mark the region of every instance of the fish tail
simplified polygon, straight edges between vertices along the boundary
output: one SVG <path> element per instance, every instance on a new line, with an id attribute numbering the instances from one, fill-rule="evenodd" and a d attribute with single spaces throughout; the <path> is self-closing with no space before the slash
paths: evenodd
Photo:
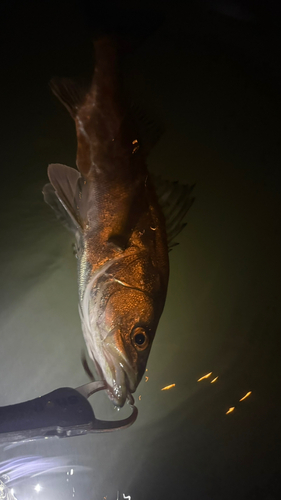
<path id="1" fill-rule="evenodd" d="M 117 43 L 115 37 L 109 36 L 104 36 L 95 41 L 94 40 L 95 60 L 95 69 L 94 78 L 98 78 L 100 73 L 112 75 L 116 72 L 116 64 L 118 57 Z"/>
<path id="2" fill-rule="evenodd" d="M 114 78 L 117 66 L 117 46 L 114 37 L 108 36 L 104 36 L 95 41 L 94 40 L 95 58 L 95 69 L 91 87 L 92 88 L 94 82 L 97 87 L 100 81 L 104 82 L 105 80 L 111 83 L 112 87 L 115 85 Z M 55 77 L 50 81 L 49 85 L 53 93 L 66 108 L 74 120 L 75 120 L 79 113 L 79 111 L 85 102 L 88 93 L 90 89 L 83 81 L 76 81 L 70 78 Z"/>
<path id="3" fill-rule="evenodd" d="M 74 120 L 75 120 L 82 105 L 85 99 L 86 91 L 85 85 L 82 85 L 69 78 L 58 78 L 56 77 L 51 80 L 49 84 L 51 89 L 53 93 L 66 108 Z"/>

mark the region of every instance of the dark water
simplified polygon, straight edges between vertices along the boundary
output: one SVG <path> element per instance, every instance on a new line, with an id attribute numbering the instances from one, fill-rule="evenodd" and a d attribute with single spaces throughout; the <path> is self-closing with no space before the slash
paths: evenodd
<path id="1" fill-rule="evenodd" d="M 167 16 L 162 27 L 143 43 L 126 68 L 126 77 L 134 93 L 145 99 L 146 107 L 157 111 L 165 125 L 165 133 L 149 157 L 149 169 L 168 178 L 196 184 L 196 201 L 187 217 L 188 225 L 178 239 L 180 245 L 171 252 L 171 276 L 167 301 L 149 360 L 147 376 L 135 394 L 140 415 L 133 427 L 118 433 L 32 443 L 0 449 L 0 476 L 7 470 L 17 500 L 46 499 L 112 500 L 126 498 L 134 500 L 187 498 L 191 500 L 258 499 L 275 500 L 280 496 L 280 248 L 279 244 L 280 184 L 280 65 L 278 53 L 280 18 L 277 8 L 270 2 L 213 2 L 207 1 L 190 2 L 184 11 L 176 2 L 120 2 L 127 6 L 154 8 Z M 84 2 L 56 2 L 18 3 L 5 1 L 0 5 L 4 23 L 1 66 L 1 165 L 2 185 L 0 285 L 1 301 L 0 406 L 33 398 L 62 386 L 76 387 L 88 381 L 79 362 L 83 342 L 77 306 L 76 262 L 73 256 L 70 237 L 59 224 L 43 201 L 41 190 L 46 180 L 46 166 L 53 161 L 74 166 L 76 142 L 73 122 L 48 91 L 48 80 L 54 76 L 88 75 L 93 67 L 89 15 L 101 6 L 92 1 L 90 12 Z M 96 413 L 109 418 L 119 418 L 103 393 L 92 398 Z M 27 460 L 25 469 L 22 462 L 5 465 L 5 460 Z M 177 384 L 170 391 L 161 391 L 162 386 Z M 252 391 L 248 399 L 238 402 L 248 391 Z M 210 372 L 212 376 L 199 382 L 199 378 Z"/>

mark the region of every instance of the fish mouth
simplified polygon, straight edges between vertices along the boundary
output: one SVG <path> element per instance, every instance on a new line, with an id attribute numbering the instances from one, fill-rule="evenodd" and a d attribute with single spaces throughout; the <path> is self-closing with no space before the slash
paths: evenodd
<path id="1" fill-rule="evenodd" d="M 91 358 L 95 362 L 96 369 L 102 380 L 106 381 L 108 395 L 112 402 L 118 407 L 124 406 L 127 398 L 132 405 L 133 398 L 131 394 L 135 391 L 138 384 L 138 375 L 133 356 L 129 346 L 126 347 L 125 342 L 122 337 L 122 333 L 118 327 L 108 331 L 100 322 L 99 315 L 100 303 L 104 290 L 102 284 L 97 288 L 96 283 L 101 273 L 101 270 L 88 284 L 79 310 L 84 338 L 86 343 L 88 352 Z M 90 311 L 89 307 L 91 290 L 96 287 L 98 292 Z M 109 265 L 103 269 L 104 273 Z"/>
<path id="2" fill-rule="evenodd" d="M 115 344 L 110 342 L 106 342 L 106 345 L 103 350 L 103 360 L 99 362 L 95 359 L 96 368 L 100 376 L 107 383 L 107 391 L 109 398 L 116 407 L 123 407 L 127 399 L 131 405 L 135 402 L 132 393 L 135 392 L 137 384 L 137 375 L 123 350 L 120 353 L 120 350 L 116 348 Z"/>

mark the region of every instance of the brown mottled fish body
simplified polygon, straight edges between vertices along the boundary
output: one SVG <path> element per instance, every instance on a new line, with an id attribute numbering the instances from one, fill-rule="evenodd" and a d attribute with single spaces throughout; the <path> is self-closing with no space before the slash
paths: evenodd
<path id="1" fill-rule="evenodd" d="M 77 136 L 77 170 L 61 165 L 49 165 L 48 172 L 50 182 L 43 191 L 46 202 L 50 204 L 62 221 L 76 236 L 78 267 L 79 307 L 83 332 L 89 354 L 95 363 L 100 376 L 106 380 L 110 397 L 116 405 L 122 406 L 130 393 L 134 392 L 143 375 L 154 336 L 165 303 L 169 271 L 168 248 L 165 219 L 159 204 L 155 189 L 147 169 L 145 154 L 140 141 L 137 127 L 120 87 L 116 51 L 113 43 L 105 38 L 95 43 L 96 64 L 92 85 L 84 98 L 79 90 L 67 80 L 54 81 L 51 88 L 67 108 L 75 120 Z"/>

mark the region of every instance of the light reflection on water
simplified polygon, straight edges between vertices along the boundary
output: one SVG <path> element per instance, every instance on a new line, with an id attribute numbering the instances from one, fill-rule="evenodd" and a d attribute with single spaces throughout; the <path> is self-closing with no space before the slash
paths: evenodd
<path id="1" fill-rule="evenodd" d="M 54 491 L 57 498 L 58 492 L 61 498 L 69 498 L 67 495 L 71 494 L 72 498 L 84 498 L 81 486 L 83 479 L 82 473 L 91 474 L 91 467 L 72 465 L 71 457 L 51 457 L 33 456 L 31 455 L 3 461 L 0 465 L 0 500 L 47 500 L 51 497 L 51 492 Z M 117 494 L 112 500 L 132 500 L 131 495 L 118 491 Z M 104 496 L 103 500 L 111 500 L 110 496 Z"/>
<path id="2" fill-rule="evenodd" d="M 30 455 L 4 461 L 0 463 L 0 499 L 13 500 L 30 500 L 34 498 L 40 493 L 40 499 L 43 500 L 50 498 L 50 484 L 58 492 L 63 495 L 64 490 L 69 493 L 69 487 L 71 488 L 72 496 L 74 496 L 75 490 L 74 481 L 76 481 L 77 474 L 85 472 L 90 473 L 91 467 L 73 465 L 70 457 L 50 457 L 34 456 Z M 70 482 L 69 476 L 74 476 L 74 472 L 76 474 L 70 485 L 64 484 Z"/>

